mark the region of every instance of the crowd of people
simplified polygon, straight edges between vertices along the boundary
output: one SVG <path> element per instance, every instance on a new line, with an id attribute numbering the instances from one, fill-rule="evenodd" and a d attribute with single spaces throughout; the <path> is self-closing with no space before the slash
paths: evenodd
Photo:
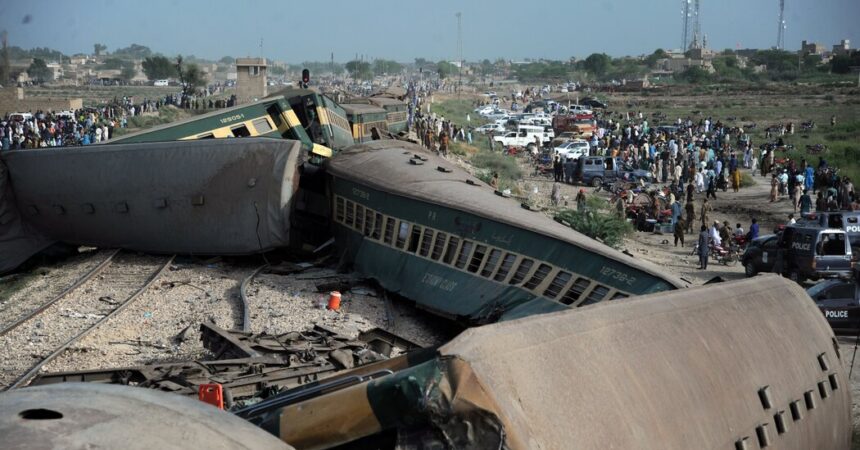
<path id="1" fill-rule="evenodd" d="M 157 113 L 162 107 L 169 106 L 185 109 L 206 109 L 231 107 L 236 104 L 236 95 L 223 99 L 214 99 L 209 92 L 220 92 L 220 87 L 209 87 L 199 95 L 185 95 L 180 92 L 157 98 L 145 98 L 138 100 L 131 96 L 115 97 L 105 106 L 84 108 L 72 111 L 37 111 L 31 114 L 8 114 L 0 120 L 0 150 L 9 150 L 86 145 L 103 142 L 113 138 L 117 129 L 127 127 L 130 119 L 148 113 Z"/>

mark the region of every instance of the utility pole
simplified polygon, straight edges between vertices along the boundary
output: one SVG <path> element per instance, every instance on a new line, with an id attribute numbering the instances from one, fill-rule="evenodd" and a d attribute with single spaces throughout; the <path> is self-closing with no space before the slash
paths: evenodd
<path id="1" fill-rule="evenodd" d="M 460 94 L 462 79 L 463 53 L 462 48 L 462 40 L 461 17 L 461 12 L 457 12 L 455 15 L 457 19 L 457 49 L 459 62 L 458 71 L 458 83 L 457 85 L 458 99 Z"/>
<path id="2" fill-rule="evenodd" d="M 785 45 L 784 43 L 785 19 L 784 14 L 785 4 L 785 0 L 780 0 L 780 4 L 779 23 L 777 41 L 776 48 L 779 50 L 784 50 Z"/>

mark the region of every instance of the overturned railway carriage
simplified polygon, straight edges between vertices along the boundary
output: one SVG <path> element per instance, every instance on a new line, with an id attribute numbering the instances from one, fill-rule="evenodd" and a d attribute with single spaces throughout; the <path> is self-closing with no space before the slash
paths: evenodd
<path id="1" fill-rule="evenodd" d="M 497 195 L 486 185 L 445 160 L 426 152 L 419 146 L 398 141 L 380 141 L 353 146 L 327 162 L 326 170 L 330 178 L 333 224 L 339 249 L 360 273 L 376 278 L 386 288 L 438 313 L 479 323 L 565 309 L 682 287 L 681 281 L 660 271 L 656 266 L 630 257 L 576 232 L 536 212 L 527 211 L 512 201 Z"/>
<path id="2" fill-rule="evenodd" d="M 249 138 L 240 140 L 199 140 L 23 150 L 4 152 L 2 158 L 8 169 L 17 208 L 28 225 L 52 240 L 103 247 L 115 247 L 160 253 L 220 254 L 251 254 L 289 245 L 290 217 L 298 185 L 300 167 L 308 155 L 300 141 L 265 138 Z"/>
<path id="3" fill-rule="evenodd" d="M 387 114 L 385 110 L 376 106 L 366 104 L 344 103 L 340 105 L 346 112 L 348 120 L 352 129 L 353 138 L 356 143 L 368 142 L 374 140 L 378 140 L 388 133 L 387 124 Z"/>
<path id="4" fill-rule="evenodd" d="M 341 150 L 355 143 L 352 132 L 345 110 L 330 97 L 310 89 L 288 88 L 276 92 L 271 97 L 281 96 L 287 100 L 307 133 L 315 143 L 322 144 L 336 151 Z"/>
<path id="5" fill-rule="evenodd" d="M 434 358 L 381 378 L 287 406 L 268 415 L 262 426 L 297 448 L 325 449 L 357 440 L 366 448 L 395 448 L 522 449 L 829 449 L 842 450 L 850 448 L 852 432 L 850 384 L 832 331 L 814 304 L 797 284 L 774 275 L 634 298 L 628 301 L 531 317 L 469 329 L 440 348 Z M 366 372 L 375 370 L 371 364 L 360 369 Z"/>
<path id="6" fill-rule="evenodd" d="M 308 151 L 321 157 L 331 157 L 331 150 L 322 145 L 315 144 L 307 134 L 301 122 L 284 97 L 277 96 L 229 108 L 219 110 L 112 139 L 108 144 L 165 141 L 252 137 L 277 137 L 299 141 Z"/>
<path id="7" fill-rule="evenodd" d="M 408 106 L 406 102 L 401 100 L 385 97 L 370 97 L 366 99 L 368 103 L 386 110 L 386 120 L 389 133 L 397 134 L 407 130 Z"/>

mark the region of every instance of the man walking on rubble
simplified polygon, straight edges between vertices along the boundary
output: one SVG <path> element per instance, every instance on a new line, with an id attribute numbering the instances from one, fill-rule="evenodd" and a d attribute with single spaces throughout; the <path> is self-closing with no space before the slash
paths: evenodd
<path id="1" fill-rule="evenodd" d="M 701 222 L 703 227 L 707 227 L 709 224 L 709 213 L 713 210 L 707 199 L 706 197 L 703 201 L 700 212 L 700 216 Z"/>
<path id="2" fill-rule="evenodd" d="M 687 232 L 693 234 L 693 228 L 695 221 L 695 215 L 694 204 L 691 198 L 690 200 L 687 201 L 685 208 L 686 212 L 686 216 L 685 216 L 687 228 Z"/>
<path id="3" fill-rule="evenodd" d="M 707 269 L 708 258 L 709 254 L 709 250 L 710 238 L 706 226 L 702 224 L 698 238 L 698 249 L 699 261 L 700 263 L 698 269 L 703 270 Z"/>

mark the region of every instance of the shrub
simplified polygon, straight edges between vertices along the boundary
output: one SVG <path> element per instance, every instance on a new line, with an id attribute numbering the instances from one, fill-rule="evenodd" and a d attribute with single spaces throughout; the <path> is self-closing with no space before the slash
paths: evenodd
<path id="1" fill-rule="evenodd" d="M 592 238 L 599 240 L 614 248 L 619 248 L 623 243 L 623 239 L 633 233 L 634 229 L 632 224 L 601 208 L 605 206 L 605 202 L 598 198 L 592 197 L 587 199 L 588 211 L 579 211 L 568 209 L 561 210 L 554 216 L 554 220 L 568 224 L 573 229 Z"/>

